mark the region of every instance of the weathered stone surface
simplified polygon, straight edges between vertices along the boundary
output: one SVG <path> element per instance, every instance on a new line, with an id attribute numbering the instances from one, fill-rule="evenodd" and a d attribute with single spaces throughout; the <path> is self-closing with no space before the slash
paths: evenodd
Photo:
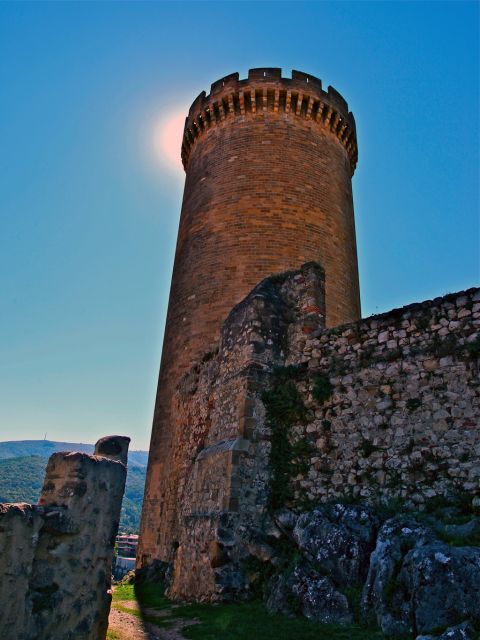
<path id="1" fill-rule="evenodd" d="M 176 599 L 231 599 L 236 588 L 238 597 L 249 593 L 241 563 L 249 556 L 264 555 L 266 548 L 259 532 L 267 539 L 274 531 L 274 524 L 267 512 L 268 486 L 269 433 L 264 421 L 264 409 L 260 396 L 269 376 L 266 365 L 279 359 L 281 347 L 286 342 L 291 323 L 300 331 L 306 318 L 317 326 L 323 324 L 324 290 L 324 274 L 320 266 L 313 263 L 304 265 L 300 270 L 262 281 L 247 298 L 233 309 L 222 329 L 222 338 L 217 355 L 189 373 L 183 381 L 176 395 L 177 417 L 180 425 L 177 440 L 178 465 L 182 468 L 178 488 L 178 519 L 172 528 L 179 534 L 175 542 L 173 579 L 167 594 Z M 304 312 L 314 303 L 315 311 Z M 188 462 L 181 465 L 187 450 Z"/>
<path id="2" fill-rule="evenodd" d="M 396 579 L 403 563 L 404 556 L 412 547 L 425 545 L 436 538 L 432 530 L 419 524 L 409 517 L 401 516 L 386 521 L 379 531 L 375 548 L 370 557 L 370 565 L 362 596 L 362 616 L 365 623 L 377 622 L 379 626 L 385 633 L 400 634 L 412 631 L 409 604 L 398 600 Z M 395 616 L 392 610 L 392 600 L 394 600 Z"/>
<path id="3" fill-rule="evenodd" d="M 290 571 L 275 578 L 270 588 L 270 594 L 267 601 L 267 606 L 270 611 L 292 616 L 300 614 L 311 620 L 325 624 L 348 624 L 353 622 L 353 616 L 349 608 L 347 597 L 337 590 L 331 580 L 314 569 L 306 561 L 301 561 Z"/>
<path id="4" fill-rule="evenodd" d="M 372 611 L 376 621 L 385 634 L 427 633 L 437 628 L 455 624 L 460 619 L 480 620 L 480 549 L 471 547 L 452 547 L 436 539 L 435 534 L 431 529 L 401 516 L 387 521 L 380 529 L 375 549 L 371 556 L 369 572 L 362 596 L 363 621 L 372 622 Z"/>
<path id="5" fill-rule="evenodd" d="M 405 557 L 398 579 L 399 586 L 411 603 L 411 614 L 417 631 L 423 633 L 428 632 L 435 628 L 451 625 L 462 619 L 468 619 L 478 624 L 480 623 L 480 549 L 471 547 L 452 547 L 441 542 L 436 542 L 425 546 L 412 549 Z"/>
<path id="6" fill-rule="evenodd" d="M 0 631 L 3 638 L 15 640 L 15 633 L 23 629 L 29 614 L 25 600 L 31 574 L 38 537 L 44 521 L 44 508 L 24 503 L 16 504 L 0 504 L 0 601 L 1 605 L 0 622 Z"/>
<path id="7" fill-rule="evenodd" d="M 293 536 L 300 550 L 314 561 L 316 565 L 324 575 L 328 575 L 338 587 L 362 585 L 368 572 L 370 554 L 374 547 L 376 532 L 379 526 L 379 519 L 370 508 L 364 507 L 336 504 L 329 506 L 323 506 L 300 516 L 293 532 Z"/>
<path id="8" fill-rule="evenodd" d="M 416 637 L 416 640 L 476 640 L 478 637 L 473 626 L 468 621 L 458 625 L 447 628 L 441 635 L 421 635 Z"/>
<path id="9" fill-rule="evenodd" d="M 120 459 L 125 460 L 129 439 L 117 436 L 104 439 L 112 454 L 103 448 L 100 455 L 89 455 L 82 453 L 55 453 L 50 457 L 39 505 L 13 504 L 0 505 L 0 596 L 2 604 L 2 615 L 0 619 L 0 632 L 4 640 L 103 640 L 106 635 L 111 598 L 110 584 L 114 542 L 117 531 L 126 476 L 126 466 Z"/>

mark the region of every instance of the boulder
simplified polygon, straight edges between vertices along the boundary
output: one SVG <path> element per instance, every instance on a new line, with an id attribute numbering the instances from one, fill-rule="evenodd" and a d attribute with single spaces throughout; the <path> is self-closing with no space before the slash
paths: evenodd
<path id="1" fill-rule="evenodd" d="M 434 635 L 425 635 L 417 636 L 416 640 L 475 640 L 475 631 L 472 625 L 468 621 L 458 625 L 447 629 L 440 635 L 432 636 Z"/>
<path id="2" fill-rule="evenodd" d="M 439 541 L 428 545 L 412 549 L 405 557 L 398 581 L 412 605 L 411 614 L 415 622 L 416 632 L 429 633 L 435 628 L 456 624 L 460 620 L 469 620 L 480 624 L 480 547 L 453 547 Z"/>
<path id="3" fill-rule="evenodd" d="M 347 587 L 362 585 L 367 575 L 370 555 L 375 545 L 375 538 L 380 522 L 379 518 L 375 515 L 371 509 L 364 507 L 335 504 L 330 506 L 323 506 L 300 516 L 293 531 L 293 537 L 302 553 L 309 558 L 322 573 L 328 575 L 338 587 Z"/>
<path id="4" fill-rule="evenodd" d="M 379 531 L 376 547 L 371 556 L 367 580 L 363 589 L 361 607 L 363 622 L 375 621 L 386 635 L 397 635 L 413 633 L 428 634 L 439 628 L 457 624 L 461 620 L 480 621 L 480 549 L 472 547 L 452 547 L 438 540 L 431 529 L 404 515 L 387 521 Z"/>
<path id="5" fill-rule="evenodd" d="M 327 577 L 317 572 L 306 561 L 302 560 L 297 563 L 293 569 L 275 578 L 270 586 L 270 594 L 267 600 L 267 607 L 269 611 L 289 616 L 302 615 L 313 621 L 324 624 L 351 624 L 354 620 L 346 597 L 335 589 L 333 582 Z"/>
<path id="6" fill-rule="evenodd" d="M 361 616 L 364 623 L 370 624 L 376 622 L 383 632 L 391 635 L 413 633 L 409 602 L 401 602 L 396 580 L 403 563 L 403 558 L 412 547 L 425 545 L 435 539 L 435 534 L 430 528 L 421 525 L 409 516 L 402 515 L 397 517 L 387 520 L 379 530 L 375 548 L 371 555 L 368 575 L 363 589 L 361 601 Z"/>

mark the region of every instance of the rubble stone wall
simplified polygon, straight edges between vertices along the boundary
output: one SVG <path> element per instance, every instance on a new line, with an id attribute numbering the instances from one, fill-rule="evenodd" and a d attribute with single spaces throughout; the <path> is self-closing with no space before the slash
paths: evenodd
<path id="1" fill-rule="evenodd" d="M 272 528 L 272 476 L 276 472 L 272 455 L 275 437 L 266 412 L 265 391 L 271 389 L 277 376 L 290 377 L 302 406 L 302 419 L 292 419 L 287 436 L 291 446 L 300 443 L 304 462 L 290 478 L 291 492 L 288 507 L 296 509 L 332 499 L 350 497 L 373 503 L 398 498 L 420 506 L 429 498 L 460 491 L 480 496 L 480 382 L 478 372 L 480 348 L 480 290 L 473 289 L 400 309 L 332 329 L 325 329 L 324 272 L 313 262 L 296 271 L 265 279 L 232 311 L 223 326 L 218 351 L 207 353 L 182 380 L 175 395 L 176 445 L 174 464 L 179 471 L 179 480 L 171 497 L 180 505 L 171 540 L 174 568 L 170 596 L 182 599 L 228 599 L 248 592 L 248 580 L 242 571 L 242 562 L 251 555 L 261 558 L 266 533 Z"/>
<path id="2" fill-rule="evenodd" d="M 49 460 L 39 504 L 0 504 L 0 600 L 2 604 L 0 619 L 0 631 L 4 640 L 103 640 L 106 635 L 111 598 L 110 584 L 113 553 L 126 477 L 128 438 L 113 436 L 98 440 L 94 455 L 75 452 L 54 453 Z"/>
<path id="3" fill-rule="evenodd" d="M 315 335 L 307 335 L 296 342 L 287 361 L 306 366 L 308 374 L 299 387 L 313 418 L 307 424 L 294 426 L 294 436 L 307 438 L 313 448 L 308 473 L 295 481 L 306 492 L 308 497 L 317 501 L 348 495 L 375 500 L 378 496 L 403 498 L 421 506 L 427 499 L 454 491 L 465 491 L 480 494 L 480 396 L 479 358 L 480 352 L 480 290 L 472 289 L 392 311 Z M 315 374 L 327 378 L 332 385 L 331 396 L 323 402 L 316 402 L 313 396 Z"/>

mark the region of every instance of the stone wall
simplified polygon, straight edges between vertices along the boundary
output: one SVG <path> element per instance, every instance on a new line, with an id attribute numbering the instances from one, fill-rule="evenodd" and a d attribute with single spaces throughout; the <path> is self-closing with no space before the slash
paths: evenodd
<path id="1" fill-rule="evenodd" d="M 308 374 L 298 386 L 313 417 L 306 425 L 296 425 L 293 429 L 295 436 L 305 438 L 314 446 L 308 473 L 295 482 L 314 501 L 348 495 L 374 500 L 377 496 L 402 497 L 420 506 L 429 498 L 456 490 L 480 494 L 480 382 L 478 362 L 480 351 L 480 290 L 472 289 L 419 304 L 415 304 L 316 335 L 307 335 L 297 341 L 287 361 L 304 365 Z M 316 402 L 312 394 L 316 374 L 327 378 L 333 387 L 330 397 L 323 402 Z"/>
<path id="2" fill-rule="evenodd" d="M 175 396 L 176 448 L 173 463 L 179 471 L 178 481 L 169 498 L 180 505 L 170 542 L 174 562 L 173 579 L 168 593 L 174 598 L 227 599 L 248 593 L 248 579 L 242 569 L 245 560 L 269 552 L 263 542 L 275 531 L 270 514 L 284 504 L 297 510 L 319 502 L 346 497 L 371 502 L 398 498 L 420 507 L 429 498 L 460 491 L 480 497 L 480 432 L 479 427 L 480 407 L 478 365 L 480 346 L 480 291 L 476 289 L 417 304 L 332 329 L 325 329 L 325 290 L 322 270 L 312 262 L 298 270 L 263 280 L 231 313 L 224 324 L 218 350 L 207 353 L 182 379 Z"/>
<path id="3" fill-rule="evenodd" d="M 106 637 L 111 597 L 110 584 L 114 544 L 118 526 L 126 476 L 128 438 L 113 436 L 98 440 L 94 455 L 71 452 L 54 453 L 49 459 L 44 484 L 38 505 L 24 504 L 0 504 L 0 600 L 2 604 L 0 631 L 5 640 L 100 640 Z"/>

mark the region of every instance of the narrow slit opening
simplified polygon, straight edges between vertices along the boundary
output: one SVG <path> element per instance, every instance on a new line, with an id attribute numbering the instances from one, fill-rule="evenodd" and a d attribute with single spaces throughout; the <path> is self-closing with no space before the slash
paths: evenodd
<path id="1" fill-rule="evenodd" d="M 236 92 L 234 95 L 233 93 L 233 100 L 234 112 L 236 115 L 240 115 L 240 105 L 239 96 Z"/>
<path id="2" fill-rule="evenodd" d="M 292 94 L 291 98 L 291 102 L 290 111 L 294 113 L 296 112 L 298 100 L 298 94 Z"/>
<path id="3" fill-rule="evenodd" d="M 255 90 L 255 97 L 256 109 L 257 113 L 262 110 L 263 104 L 262 105 L 263 96 L 263 92 L 260 90 Z"/>
<path id="4" fill-rule="evenodd" d="M 275 90 L 272 89 L 267 91 L 267 110 L 272 111 L 273 111 L 274 107 L 275 97 Z"/>
<path id="5" fill-rule="evenodd" d="M 308 106 L 309 100 L 309 96 L 303 96 L 303 99 L 301 105 L 300 115 L 305 118 L 307 113 Z"/>
<path id="6" fill-rule="evenodd" d="M 251 113 L 251 93 L 248 91 L 247 90 L 244 94 L 244 102 L 245 112 L 247 113 Z"/>

